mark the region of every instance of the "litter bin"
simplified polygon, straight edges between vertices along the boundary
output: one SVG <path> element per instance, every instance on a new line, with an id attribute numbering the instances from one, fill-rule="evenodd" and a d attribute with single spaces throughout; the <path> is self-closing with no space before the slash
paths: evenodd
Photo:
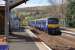
<path id="1" fill-rule="evenodd" d="M 0 50 L 8 50 L 8 45 L 0 45 Z"/>

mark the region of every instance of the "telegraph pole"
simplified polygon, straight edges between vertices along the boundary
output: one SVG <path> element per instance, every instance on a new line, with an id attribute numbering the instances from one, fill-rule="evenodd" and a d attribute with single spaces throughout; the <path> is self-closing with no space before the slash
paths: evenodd
<path id="1" fill-rule="evenodd" d="M 63 0 L 62 1 L 62 17 L 63 15 Z"/>
<path id="2" fill-rule="evenodd" d="M 9 1 L 7 0 L 5 0 L 5 36 L 7 37 L 9 33 Z"/>

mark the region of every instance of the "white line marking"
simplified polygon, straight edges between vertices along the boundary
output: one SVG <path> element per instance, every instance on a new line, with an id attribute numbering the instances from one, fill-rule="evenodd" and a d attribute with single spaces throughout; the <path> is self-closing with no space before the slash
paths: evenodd
<path id="1" fill-rule="evenodd" d="M 35 34 L 28 29 L 25 30 L 31 35 L 29 36 L 32 36 L 38 38 Z M 51 48 L 47 46 L 44 42 L 41 42 L 41 44 L 42 44 L 49 50 L 53 50 Z"/>
<path id="2" fill-rule="evenodd" d="M 53 50 L 51 48 L 47 46 L 44 42 L 40 42 L 47 48 L 49 49 L 47 50 Z"/>
<path id="3" fill-rule="evenodd" d="M 29 36 L 37 38 L 37 37 L 34 33 L 33 35 L 33 31 L 32 33 L 29 29 L 26 29 L 26 31 L 29 35 Z"/>

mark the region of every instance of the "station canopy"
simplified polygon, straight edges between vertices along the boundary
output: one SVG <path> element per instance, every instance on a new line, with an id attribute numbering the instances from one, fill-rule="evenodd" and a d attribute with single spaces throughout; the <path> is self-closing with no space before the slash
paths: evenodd
<path id="1" fill-rule="evenodd" d="M 26 1 L 29 1 L 27 0 L 8 0 L 10 8 L 10 9 L 15 7 L 25 2 L 26 4 Z M 7 0 L 0 0 L 0 6 L 3 5 L 5 5 L 5 1 Z"/>

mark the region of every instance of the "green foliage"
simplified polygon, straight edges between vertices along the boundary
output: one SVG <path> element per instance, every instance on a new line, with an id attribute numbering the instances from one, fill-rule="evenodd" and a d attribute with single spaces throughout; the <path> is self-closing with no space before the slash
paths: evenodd
<path id="1" fill-rule="evenodd" d="M 75 16 L 75 0 L 68 0 L 69 2 L 67 6 L 67 12 L 69 16 Z"/>
<path id="2" fill-rule="evenodd" d="M 73 27 L 75 27 L 75 0 L 68 0 L 67 11 L 66 17 L 67 19 L 66 24 L 67 22 L 68 26 Z"/>

